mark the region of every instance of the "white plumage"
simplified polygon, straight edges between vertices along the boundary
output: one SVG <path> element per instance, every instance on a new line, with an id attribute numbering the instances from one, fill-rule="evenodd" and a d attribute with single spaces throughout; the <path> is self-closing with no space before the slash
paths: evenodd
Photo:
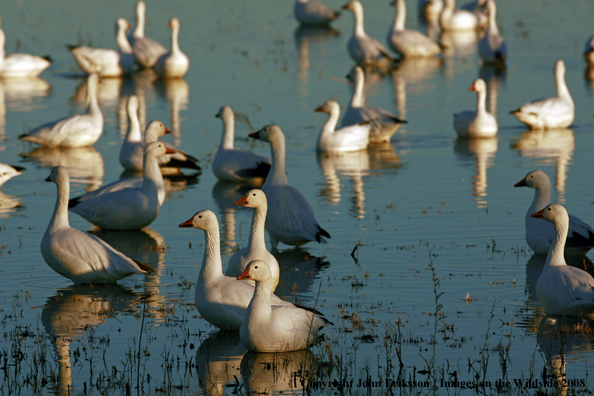
<path id="1" fill-rule="evenodd" d="M 483 13 L 476 11 L 470 11 L 462 9 L 455 9 L 455 0 L 444 0 L 444 6 L 439 19 L 443 31 L 453 31 L 476 30 L 481 28 L 487 24 L 487 18 Z"/>
<path id="2" fill-rule="evenodd" d="M 485 34 L 478 44 L 478 52 L 483 62 L 488 63 L 498 64 L 500 65 L 504 63 L 507 57 L 507 47 L 505 42 L 499 31 L 496 20 L 496 4 L 494 0 L 487 0 L 488 22 L 487 29 Z"/>
<path id="3" fill-rule="evenodd" d="M 189 59 L 180 49 L 178 40 L 180 28 L 180 22 L 176 17 L 170 19 L 169 26 L 172 32 L 171 37 L 171 49 L 169 52 L 162 55 L 157 59 L 153 69 L 158 76 L 166 78 L 183 78 L 189 69 L 190 64 Z"/>
<path id="4" fill-rule="evenodd" d="M 137 2 L 136 11 L 136 25 L 132 35 L 129 39 L 136 62 L 141 66 L 145 68 L 150 68 L 154 66 L 160 56 L 167 53 L 167 49 L 154 40 L 149 38 L 145 37 L 145 22 L 146 4 L 143 0 Z"/>
<path id="5" fill-rule="evenodd" d="M 38 56 L 22 53 L 18 53 L 7 55 L 5 53 L 5 45 L 6 39 L 4 31 L 0 28 L 0 77 L 5 78 L 32 78 L 38 76 L 43 71 L 49 67 L 51 63 L 48 59 Z"/>
<path id="6" fill-rule="evenodd" d="M 340 13 L 331 9 L 323 3 L 313 0 L 295 0 L 294 7 L 294 16 L 302 25 L 323 26 L 327 26 L 340 15 Z"/>
<path id="7" fill-rule="evenodd" d="M 396 12 L 395 18 L 387 38 L 388 43 L 392 49 L 403 57 L 415 58 L 420 57 L 430 57 L 441 53 L 441 49 L 437 43 L 426 35 L 418 31 L 405 28 L 406 14 L 406 5 L 405 0 L 396 0 L 395 4 Z"/>
<path id="8" fill-rule="evenodd" d="M 26 169 L 23 167 L 10 165 L 2 163 L 0 163 L 0 186 L 1 186 L 6 182 L 12 178 L 21 174 Z"/>
<path id="9" fill-rule="evenodd" d="M 483 79 L 478 78 L 468 90 L 477 92 L 477 106 L 476 111 L 467 110 L 454 114 L 454 127 L 459 137 L 470 138 L 489 138 L 495 136 L 498 131 L 498 125 L 496 119 L 493 114 L 489 113 L 486 109 L 487 86 Z"/>
<path id="10" fill-rule="evenodd" d="M 327 101 L 322 105 L 315 109 L 315 111 L 329 114 L 329 117 L 319 134 L 316 146 L 318 151 L 343 151 L 341 152 L 356 151 L 366 149 L 369 144 L 369 139 L 371 127 L 370 123 L 365 123 L 364 125 L 356 124 L 336 129 L 337 124 L 340 116 L 340 107 L 338 103 L 334 101 Z"/>

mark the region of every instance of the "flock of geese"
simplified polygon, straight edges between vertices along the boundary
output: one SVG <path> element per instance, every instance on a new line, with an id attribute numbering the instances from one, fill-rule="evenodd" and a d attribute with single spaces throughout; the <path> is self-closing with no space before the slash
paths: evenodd
<path id="1" fill-rule="evenodd" d="M 271 144 L 271 158 L 234 147 L 234 113 L 230 106 L 222 106 L 216 116 L 222 120 L 223 130 L 219 148 L 211 164 L 214 175 L 220 180 L 258 187 L 251 190 L 234 204 L 254 209 L 248 245 L 232 256 L 225 272 L 221 258 L 219 225 L 216 215 L 208 210 L 200 211 L 178 227 L 202 229 L 205 235 L 205 251 L 196 287 L 196 307 L 204 319 L 221 329 L 239 332 L 242 343 L 249 351 L 268 352 L 299 350 L 313 344 L 319 330 L 329 323 L 320 312 L 285 301 L 273 294 L 279 282 L 280 267 L 277 260 L 266 247 L 264 230 L 268 233 L 272 250 L 276 250 L 279 243 L 298 247 L 310 242 L 325 243 L 330 234 L 320 226 L 311 207 L 299 190 L 289 184 L 285 165 L 286 147 L 284 134 L 278 125 L 267 125 L 248 136 Z M 157 218 L 165 198 L 162 167 L 200 169 L 198 159 L 157 139 L 171 131 L 161 121 L 152 121 L 142 133 L 138 119 L 138 99 L 131 95 L 127 104 L 129 128 L 121 148 L 119 160 L 124 169 L 142 173 L 142 177 L 120 180 L 75 198 L 69 196 L 69 174 L 65 167 L 55 166 L 46 181 L 57 184 L 57 198 L 53 214 L 41 242 L 42 257 L 52 269 L 76 283 L 101 283 L 114 282 L 129 275 L 154 271 L 150 266 L 130 259 L 93 235 L 70 227 L 68 211 L 74 212 L 103 230 L 136 230 L 148 226 Z M 345 152 L 363 150 L 370 145 L 389 141 L 404 121 L 383 109 L 366 105 L 363 93 L 364 75 L 362 67 L 391 68 L 400 58 L 440 56 L 443 47 L 421 32 L 405 29 L 406 9 L 404 0 L 395 0 L 396 17 L 387 37 L 391 53 L 381 42 L 365 34 L 363 5 L 357 0 L 351 0 L 341 8 L 354 14 L 354 29 L 346 49 L 355 63 L 351 76 L 355 84 L 354 92 L 339 128 L 340 104 L 330 99 L 314 110 L 329 115 L 317 139 L 316 150 L 324 152 Z M 179 49 L 178 38 L 181 24 L 177 18 L 170 19 L 171 40 L 170 51 L 144 34 L 146 4 L 140 0 L 136 7 L 136 26 L 129 37 L 125 33 L 132 27 L 124 18 L 117 19 L 116 50 L 73 45 L 69 49 L 80 68 L 88 74 L 87 112 L 43 124 L 20 136 L 21 140 L 48 147 L 86 147 L 96 143 L 103 131 L 103 117 L 97 101 L 98 78 L 128 76 L 138 68 L 151 68 L 161 78 L 182 78 L 189 70 L 189 58 Z M 550 204 L 551 186 L 547 175 L 538 170 L 530 173 L 514 186 L 535 188 L 535 197 L 526 214 L 526 242 L 538 254 L 548 254 L 546 264 L 536 286 L 539 300 L 550 315 L 582 315 L 594 312 L 594 279 L 585 271 L 566 265 L 563 253 L 572 249 L 581 254 L 594 247 L 594 229 L 567 213 L 561 205 Z M 423 9 L 428 20 L 434 18 L 444 31 L 485 30 L 477 48 L 483 62 L 504 68 L 508 50 L 496 24 L 496 5 L 494 0 L 478 0 L 464 9 L 455 9 L 454 0 L 426 0 Z M 533 129 L 565 128 L 574 121 L 574 104 L 564 80 L 565 66 L 560 59 L 555 66 L 557 96 L 525 104 L 511 114 Z M 498 130 L 497 121 L 486 109 L 486 83 L 478 78 L 469 89 L 478 94 L 477 109 L 454 114 L 454 128 L 459 137 L 475 139 L 495 136 Z M 48 59 L 24 54 L 4 55 L 5 34 L 1 31 L 0 78 L 37 76 L 50 65 Z M 340 15 L 317 1 L 295 0 L 294 15 L 304 25 L 328 25 Z M 23 168 L 0 164 L 0 184 L 22 173 Z M 591 51 L 586 58 L 594 58 Z"/>

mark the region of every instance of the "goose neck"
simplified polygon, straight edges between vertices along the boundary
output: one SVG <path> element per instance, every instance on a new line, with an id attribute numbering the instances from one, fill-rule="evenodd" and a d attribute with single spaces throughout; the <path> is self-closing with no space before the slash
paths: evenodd
<path id="1" fill-rule="evenodd" d="M 356 36 L 361 37 L 366 35 L 364 28 L 364 14 L 363 7 L 359 4 L 354 4 L 354 7 L 352 11 L 354 16 L 354 26 L 353 35 Z"/>
<path id="2" fill-rule="evenodd" d="M 126 141 L 131 142 L 143 142 L 142 134 L 138 117 L 137 112 L 137 108 L 131 107 L 128 111 L 129 127 L 128 132 L 126 137 Z"/>
<path id="3" fill-rule="evenodd" d="M 153 153 L 149 152 L 145 152 L 143 160 L 143 190 L 151 196 L 153 194 L 158 195 L 159 186 L 164 184 L 163 177 L 159 167 L 157 157 Z"/>
<path id="4" fill-rule="evenodd" d="M 205 249 L 203 259 L 202 267 L 200 271 L 200 277 L 207 278 L 211 278 L 215 276 L 223 274 L 222 263 L 220 252 L 220 238 L 218 226 L 204 230 L 205 234 Z"/>
<path id="5" fill-rule="evenodd" d="M 97 94 L 97 83 L 95 78 L 90 78 L 87 83 L 87 94 L 88 112 L 95 113 L 100 112 L 100 108 L 98 103 Z"/>
<path id="6" fill-rule="evenodd" d="M 326 133 L 331 133 L 335 132 L 337 124 L 338 124 L 340 114 L 340 110 L 335 108 L 332 108 L 329 114 L 329 117 L 326 123 L 323 128 L 323 132 Z"/>
<path id="7" fill-rule="evenodd" d="M 277 141 L 271 142 L 271 158 L 272 166 L 271 164 L 270 174 L 273 177 L 267 177 L 264 185 L 287 185 L 288 181 L 285 169 L 286 165 L 285 164 L 286 159 L 285 144 L 284 138 L 282 138 Z"/>
<path id="8" fill-rule="evenodd" d="M 556 71 L 556 83 L 557 87 L 558 97 L 565 98 L 569 98 L 567 99 L 572 100 L 570 93 L 566 84 L 564 71 Z"/>
<path id="9" fill-rule="evenodd" d="M 487 95 L 485 90 L 481 90 L 477 92 L 477 114 L 483 114 L 487 112 L 486 109 L 486 101 Z"/>
<path id="10" fill-rule="evenodd" d="M 225 114 L 222 116 L 223 124 L 223 134 L 221 140 L 220 146 L 226 149 L 234 149 L 234 114 Z"/>
<path id="11" fill-rule="evenodd" d="M 136 38 L 143 38 L 144 36 L 145 19 L 145 15 L 144 10 L 142 10 L 137 5 L 136 14 L 136 24 L 135 28 L 133 32 L 133 37 Z"/>
<path id="12" fill-rule="evenodd" d="M 171 29 L 172 29 L 171 38 L 171 53 L 179 53 L 180 51 L 178 40 L 179 38 L 179 30 L 180 30 L 178 25 L 174 25 Z"/>
<path id="13" fill-rule="evenodd" d="M 489 16 L 488 14 L 489 20 L 488 28 L 490 36 L 491 35 L 500 35 L 496 21 L 496 9 L 494 4 L 494 2 L 490 8 L 489 6 Z"/>
<path id="14" fill-rule="evenodd" d="M 402 31 L 405 29 L 406 11 L 406 6 L 404 0 L 397 0 L 395 8 L 396 8 L 396 13 L 392 29 L 393 32 Z"/>
<path id="15" fill-rule="evenodd" d="M 69 195 L 69 180 L 67 179 L 65 180 L 60 180 L 57 184 L 57 197 L 55 206 L 53 214 L 47 229 L 48 231 L 65 227 L 69 227 L 68 207 Z"/>
<path id="16" fill-rule="evenodd" d="M 356 108 L 365 106 L 364 85 L 364 78 L 357 73 L 355 80 L 355 86 L 352 98 L 351 99 L 351 107 Z"/>
<path id="17" fill-rule="evenodd" d="M 530 219 L 534 219 L 530 215 L 541 210 L 551 202 L 551 187 L 549 183 L 542 186 L 538 186 L 535 190 L 534 197 L 526 215 L 526 225 Z"/>
<path id="18" fill-rule="evenodd" d="M 256 250 L 266 246 L 265 243 L 265 223 L 267 211 L 267 207 L 258 206 L 260 207 L 255 208 L 253 215 L 251 232 L 249 236 L 248 244 L 251 248 L 251 250 Z"/>
<path id="19" fill-rule="evenodd" d="M 132 48 L 127 37 L 126 38 L 125 29 L 121 28 L 119 28 L 117 34 L 116 40 L 118 45 L 118 47 L 121 53 L 130 54 L 132 54 Z"/>
<path id="20" fill-rule="evenodd" d="M 568 218 L 567 221 L 563 221 L 554 223 L 556 231 L 556 237 L 553 241 L 548 253 L 547 258 L 545 264 L 545 268 L 551 266 L 562 266 L 566 265 L 564 254 L 565 245 L 568 232 L 569 224 Z"/>

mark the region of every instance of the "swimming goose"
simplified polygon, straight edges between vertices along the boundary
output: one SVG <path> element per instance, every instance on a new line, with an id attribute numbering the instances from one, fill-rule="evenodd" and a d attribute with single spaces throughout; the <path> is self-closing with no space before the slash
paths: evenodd
<path id="1" fill-rule="evenodd" d="M 205 231 L 205 247 L 203 259 L 196 285 L 195 304 L 198 311 L 206 321 L 223 330 L 239 331 L 244 319 L 247 308 L 254 294 L 255 285 L 249 281 L 238 280 L 234 277 L 230 277 L 223 274 L 222 263 L 220 252 L 220 243 L 219 224 L 216 216 L 210 209 L 197 212 L 191 219 L 179 224 L 179 227 L 201 229 Z M 293 305 L 272 294 L 271 299 L 275 305 L 282 305 L 291 306 Z"/>
<path id="2" fill-rule="evenodd" d="M 0 186 L 1 186 L 7 181 L 13 177 L 20 175 L 26 169 L 23 167 L 10 165 L 2 163 L 0 163 Z"/>
<path id="3" fill-rule="evenodd" d="M 57 166 L 52 169 L 49 177 L 44 181 L 56 183 L 58 195 L 53 214 L 41 241 L 41 252 L 44 259 L 53 270 L 77 283 L 103 283 L 114 282 L 120 279 L 136 273 L 144 273 L 154 271 L 151 267 L 145 264 L 134 261 L 125 256 L 97 237 L 82 231 L 70 227 L 68 215 L 69 177 L 67 169 L 61 166 Z"/>
<path id="4" fill-rule="evenodd" d="M 507 48 L 504 40 L 499 31 L 496 20 L 496 5 L 494 0 L 488 0 L 487 2 L 488 22 L 487 29 L 483 37 L 478 44 L 478 52 L 483 62 L 488 63 L 492 63 L 501 65 L 505 62 L 507 55 Z"/>
<path id="5" fill-rule="evenodd" d="M 532 217 L 545 220 L 553 224 L 556 235 L 550 247 L 544 267 L 536 285 L 536 292 L 539 300 L 547 314 L 578 316 L 591 315 L 594 311 L 594 278 L 584 270 L 567 265 L 564 256 L 564 249 L 570 221 L 567 212 L 563 206 L 558 204 L 550 204 L 543 209 L 531 215 Z"/>
<path id="6" fill-rule="evenodd" d="M 132 74 L 135 64 L 131 46 L 125 33 L 132 26 L 123 18 L 119 18 L 116 23 L 116 40 L 119 50 L 93 48 L 86 46 L 69 46 L 69 50 L 75 59 L 80 68 L 88 74 L 96 73 L 101 77 L 119 77 Z"/>
<path id="7" fill-rule="evenodd" d="M 148 144 L 145 148 L 145 155 L 142 185 L 136 184 L 132 186 L 122 183 L 126 187 L 115 190 L 113 185 L 108 185 L 104 191 L 97 194 L 89 193 L 93 197 L 85 197 L 86 194 L 81 197 L 70 200 L 69 209 L 100 228 L 104 229 L 125 230 L 138 230 L 152 223 L 159 214 L 161 203 L 159 199 L 159 189 L 158 185 L 162 183 L 162 178 L 157 162 L 157 157 L 170 152 L 163 143 L 158 141 Z"/>
<path id="8" fill-rule="evenodd" d="M 469 91 L 476 91 L 478 99 L 476 111 L 467 110 L 454 114 L 454 128 L 459 136 L 465 138 L 489 138 L 495 136 L 498 130 L 498 125 L 495 117 L 486 110 L 487 85 L 481 78 L 475 80 Z"/>
<path id="9" fill-rule="evenodd" d="M 331 9 L 323 3 L 313 0 L 295 0 L 294 7 L 294 16 L 302 25 L 315 26 L 327 26 L 334 20 L 339 17 L 340 13 Z"/>
<path id="10" fill-rule="evenodd" d="M 99 78 L 97 74 L 90 74 L 87 80 L 87 97 L 88 107 L 86 113 L 69 116 L 40 126 L 32 130 L 25 134 L 19 136 L 19 139 L 48 147 L 81 147 L 90 146 L 97 142 L 103 131 L 103 116 L 97 100 L 97 89 Z"/>
<path id="11" fill-rule="evenodd" d="M 516 187 L 527 187 L 534 188 L 535 192 L 533 200 L 526 214 L 525 220 L 526 234 L 526 242 L 533 251 L 538 254 L 548 254 L 551 245 L 555 239 L 555 227 L 551 224 L 531 217 L 532 214 L 542 209 L 551 202 L 551 185 L 549 177 L 542 170 L 536 170 L 530 172 L 520 181 L 513 186 Z M 594 246 L 594 229 L 575 216 L 569 215 L 569 226 L 565 250 L 569 254 L 584 254 Z"/>
<path id="12" fill-rule="evenodd" d="M 565 81 L 565 65 L 562 60 L 558 60 L 555 65 L 555 76 L 557 88 L 557 96 L 538 100 L 527 103 L 523 105 L 518 109 L 510 112 L 522 122 L 527 125 L 532 129 L 547 129 L 566 128 L 574 121 L 575 109 L 574 103 Z"/>
<path id="13" fill-rule="evenodd" d="M 239 333 L 241 341 L 248 351 L 259 352 L 284 352 L 304 349 L 313 344 L 317 337 L 317 332 L 330 322 L 323 317 L 299 307 L 287 305 L 281 306 L 275 305 L 272 299 L 272 275 L 268 264 L 260 259 L 250 262 L 248 268 L 236 279 L 243 280 L 252 280 L 256 282 L 254 293 L 248 307 Z"/>
<path id="14" fill-rule="evenodd" d="M 28 54 L 18 53 L 7 55 L 5 53 L 5 46 L 6 38 L 3 30 L 0 28 L 0 77 L 5 78 L 32 78 L 38 76 L 43 71 L 49 67 L 51 63 L 49 59 L 42 57 Z"/>
<path id="15" fill-rule="evenodd" d="M 413 58 L 418 57 L 430 57 L 441 53 L 441 49 L 437 43 L 426 35 L 418 31 L 405 28 L 406 14 L 406 5 L 405 0 L 395 0 L 396 15 L 392 27 L 388 33 L 387 41 L 393 50 L 401 56 Z"/>
<path id="16" fill-rule="evenodd" d="M 314 111 L 329 114 L 329 118 L 320 132 L 316 145 L 318 151 L 340 151 L 342 152 L 355 151 L 366 149 L 369 144 L 369 139 L 371 127 L 370 123 L 360 124 L 356 124 L 344 127 L 337 130 L 336 128 L 340 115 L 340 107 L 337 102 L 330 100 L 315 109 Z"/>
<path id="17" fill-rule="evenodd" d="M 172 31 L 171 38 L 171 50 L 167 53 L 160 56 L 156 62 L 153 69 L 158 76 L 168 78 L 182 78 L 187 73 L 190 64 L 189 59 L 179 48 L 178 38 L 180 29 L 180 23 L 178 18 L 173 17 L 168 24 Z"/>
<path id="18" fill-rule="evenodd" d="M 407 120 L 402 120 L 383 109 L 376 107 L 366 105 L 364 93 L 365 76 L 362 68 L 358 66 L 354 68 L 354 78 L 355 86 L 351 100 L 341 122 L 341 126 L 343 127 L 369 121 L 371 126 L 369 139 L 372 144 L 389 142 L 391 138 L 396 132 L 402 123 L 407 123 Z"/>
<path id="19" fill-rule="evenodd" d="M 443 31 L 452 31 L 475 30 L 479 29 L 486 25 L 488 21 L 486 17 L 483 13 L 475 11 L 470 11 L 462 9 L 455 9 L 455 0 L 444 0 L 444 6 L 439 19 Z"/>
<path id="20" fill-rule="evenodd" d="M 312 208 L 302 194 L 296 188 L 289 185 L 285 169 L 285 137 L 280 127 L 273 125 L 268 125 L 257 131 L 249 134 L 250 137 L 271 143 L 272 165 L 269 175 L 261 189 L 265 192 L 268 200 L 268 213 L 265 227 L 269 235 L 273 251 L 277 248 L 279 242 L 289 245 L 300 246 L 314 240 L 320 243 L 326 243 L 325 237 L 330 238 L 330 234 L 319 226 Z"/>
<path id="21" fill-rule="evenodd" d="M 218 150 L 212 162 L 212 171 L 219 180 L 258 185 L 262 185 L 269 172 L 271 164 L 271 159 L 262 155 L 246 150 L 234 148 L 234 112 L 230 106 L 222 106 L 219 110 L 215 117 L 221 118 L 223 125 L 223 133 Z"/>
<path id="22" fill-rule="evenodd" d="M 149 38 L 145 37 L 145 22 L 146 4 L 143 0 L 137 2 L 136 9 L 136 25 L 131 37 L 129 37 L 130 43 L 132 46 L 134 57 L 137 63 L 144 68 L 150 68 L 154 66 L 160 56 L 167 53 L 167 49 L 157 42 Z"/>
<path id="23" fill-rule="evenodd" d="M 394 58 L 384 46 L 377 40 L 367 35 L 364 29 L 364 13 L 362 4 L 357 0 L 352 0 L 341 7 L 344 9 L 352 11 L 354 16 L 354 25 L 353 34 L 348 43 L 347 47 L 350 57 L 359 65 L 364 65 L 384 67 L 389 66 L 394 62 Z"/>
<path id="24" fill-rule="evenodd" d="M 247 207 L 254 209 L 250 234 L 247 246 L 234 253 L 228 263 L 225 275 L 233 277 L 237 277 L 244 272 L 248 265 L 252 260 L 259 259 L 266 261 L 270 268 L 272 278 L 271 283 L 272 291 L 276 290 L 279 280 L 279 265 L 277 259 L 267 250 L 265 242 L 265 225 L 268 207 L 266 195 L 262 190 L 256 189 L 252 189 L 244 196 L 235 202 L 235 205 Z"/>

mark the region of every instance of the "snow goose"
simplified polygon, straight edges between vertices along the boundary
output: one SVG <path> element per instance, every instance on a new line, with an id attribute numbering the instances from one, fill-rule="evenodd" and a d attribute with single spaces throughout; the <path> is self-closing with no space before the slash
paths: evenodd
<path id="1" fill-rule="evenodd" d="M 442 30 L 447 31 L 477 30 L 486 25 L 488 21 L 484 14 L 476 11 L 470 11 L 462 9 L 455 9 L 455 0 L 445 0 L 443 9 L 439 19 Z"/>
<path id="2" fill-rule="evenodd" d="M 340 15 L 340 13 L 331 9 L 323 3 L 313 0 L 296 0 L 294 4 L 294 15 L 301 25 L 318 26 L 327 26 Z"/>
<path id="3" fill-rule="evenodd" d="M 340 151 L 345 152 L 362 150 L 368 147 L 371 126 L 368 122 L 364 125 L 356 124 L 344 127 L 337 130 L 336 128 L 340 115 L 340 107 L 337 102 L 330 100 L 315 109 L 314 111 L 329 114 L 329 118 L 323 127 L 319 135 L 316 146 L 318 151 Z"/>
<path id="4" fill-rule="evenodd" d="M 170 19 L 169 26 L 172 30 L 171 39 L 171 50 L 167 53 L 160 56 L 156 62 L 153 69 L 158 76 L 166 78 L 182 78 L 188 71 L 190 63 L 188 57 L 180 50 L 178 40 L 180 28 L 180 22 L 176 17 Z"/>
<path id="5" fill-rule="evenodd" d="M 590 66 L 594 66 L 594 36 L 592 36 L 586 42 L 583 54 L 586 59 L 586 60 Z"/>
<path id="6" fill-rule="evenodd" d="M 237 277 L 246 269 L 248 264 L 253 260 L 258 259 L 266 261 L 270 268 L 272 279 L 271 278 L 272 291 L 276 290 L 279 280 L 279 265 L 277 259 L 267 250 L 265 242 L 265 225 L 268 207 L 266 195 L 262 190 L 256 189 L 252 189 L 244 196 L 235 202 L 235 205 L 253 208 L 254 212 L 252 219 L 252 225 L 247 246 L 234 253 L 228 263 L 225 275 L 233 277 Z"/>
<path id="7" fill-rule="evenodd" d="M 153 272 L 152 268 L 145 264 L 133 261 L 117 251 L 100 239 L 90 234 L 70 227 L 68 215 L 69 177 L 67 169 L 61 166 L 57 166 L 52 169 L 49 177 L 44 181 L 56 183 L 58 195 L 53 214 L 41 241 L 41 252 L 44 259 L 53 270 L 77 283 L 103 283 L 114 282 L 131 274 Z"/>
<path id="8" fill-rule="evenodd" d="M 5 78 L 32 78 L 38 76 L 43 71 L 50 66 L 51 62 L 46 58 L 29 54 L 17 53 L 6 56 L 5 51 L 5 46 L 6 38 L 2 29 L 0 29 L 0 77 Z"/>
<path id="9" fill-rule="evenodd" d="M 196 308 L 206 321 L 223 330 L 239 331 L 244 319 L 246 311 L 255 291 L 255 285 L 249 281 L 238 280 L 234 277 L 230 277 L 223 274 L 220 250 L 220 243 L 219 224 L 216 216 L 210 209 L 197 212 L 191 219 L 179 224 L 179 227 L 201 229 L 205 231 L 205 249 L 201 267 L 196 285 L 195 300 Z M 292 306 L 292 304 L 272 294 L 271 298 L 274 305 Z"/>
<path id="10" fill-rule="evenodd" d="M 467 110 L 454 114 L 454 128 L 459 136 L 465 138 L 489 138 L 495 136 L 498 130 L 498 125 L 495 117 L 486 110 L 487 87 L 485 81 L 479 78 L 475 80 L 469 91 L 476 91 L 478 99 L 476 111 Z"/>
<path id="11" fill-rule="evenodd" d="M 555 228 L 552 224 L 544 222 L 530 216 L 548 205 L 549 205 L 551 200 L 551 185 L 549 177 L 542 170 L 535 170 L 530 172 L 520 181 L 513 186 L 516 187 L 527 187 L 534 188 L 535 192 L 533 200 L 526 214 L 525 220 L 526 234 L 526 242 L 533 251 L 538 254 L 547 254 L 551 245 L 555 239 Z M 565 250 L 569 254 L 584 254 L 594 246 L 594 229 L 575 216 L 569 215 L 569 226 Z"/>
<path id="12" fill-rule="evenodd" d="M 131 37 L 129 38 L 131 43 L 134 57 L 137 63 L 144 68 L 150 68 L 154 66 L 160 56 L 167 53 L 167 49 L 157 42 L 149 38 L 145 37 L 145 21 L 146 5 L 144 1 L 138 1 L 136 7 L 136 25 Z"/>
<path id="13" fill-rule="evenodd" d="M 439 24 L 439 18 L 443 9 L 444 4 L 443 0 L 418 0 L 418 8 L 419 12 L 424 18 L 426 23 L 431 27 L 437 27 Z"/>
<path id="14" fill-rule="evenodd" d="M 371 126 L 369 141 L 374 144 L 378 143 L 389 142 L 391 138 L 396 132 L 402 123 L 406 123 L 406 120 L 402 120 L 383 109 L 366 105 L 364 93 L 365 77 L 362 67 L 354 67 L 354 74 L 355 88 L 349 105 L 342 119 L 341 126 L 343 127 L 369 121 Z"/>
<path id="15" fill-rule="evenodd" d="M 96 73 L 101 77 L 119 77 L 132 74 L 135 64 L 131 46 L 125 33 L 132 26 L 123 18 L 119 18 L 116 23 L 116 40 L 119 50 L 93 48 L 86 46 L 69 46 L 69 50 L 75 59 L 80 68 L 88 74 Z"/>
<path id="16" fill-rule="evenodd" d="M 21 174 L 26 169 L 23 167 L 10 165 L 2 163 L 0 163 L 0 186 L 1 186 L 7 181 L 12 178 Z"/>
<path id="17" fill-rule="evenodd" d="M 396 14 L 392 27 L 388 33 L 387 40 L 392 49 L 403 57 L 430 57 L 441 53 L 441 49 L 437 43 L 426 35 L 418 31 L 409 29 L 405 29 L 406 13 L 406 5 L 405 0 L 395 0 Z"/>
<path id="18" fill-rule="evenodd" d="M 562 60 L 558 60 L 555 65 L 555 76 L 557 88 L 557 96 L 541 99 L 524 104 L 518 109 L 510 112 L 522 122 L 527 125 L 532 129 L 544 129 L 567 128 L 574 121 L 575 109 L 574 103 L 565 81 L 565 65 Z"/>
<path id="19" fill-rule="evenodd" d="M 499 31 L 496 20 L 496 5 L 494 0 L 487 0 L 488 20 L 488 24 L 485 34 L 478 44 L 478 52 L 483 62 L 502 65 L 505 61 L 507 56 L 507 48 L 504 40 Z"/>
<path id="20" fill-rule="evenodd" d="M 265 227 L 268 232 L 273 250 L 275 250 L 279 242 L 289 245 L 301 246 L 311 241 L 316 241 L 320 243 L 326 243 L 325 237 L 330 238 L 330 234 L 319 226 L 312 208 L 302 194 L 296 188 L 289 185 L 285 169 L 285 137 L 280 127 L 273 125 L 268 125 L 257 131 L 249 134 L 250 137 L 271 143 L 272 165 L 269 175 L 262 188 L 268 198 L 268 213 Z"/>
<path id="21" fill-rule="evenodd" d="M 146 146 L 142 183 L 139 187 L 138 183 L 132 186 L 122 183 L 126 187 L 115 190 L 111 184 L 99 194 L 90 193 L 91 197 L 84 196 L 70 200 L 69 209 L 100 228 L 119 230 L 135 230 L 140 229 L 152 223 L 159 214 L 161 203 L 159 199 L 159 189 L 158 184 L 162 183 L 162 177 L 157 162 L 157 157 L 165 154 L 170 151 L 162 142 L 153 142 Z"/>
<path id="22" fill-rule="evenodd" d="M 357 0 L 352 0 L 341 7 L 344 9 L 352 11 L 354 16 L 354 26 L 353 33 L 347 45 L 349 54 L 356 64 L 383 67 L 389 66 L 393 63 L 394 59 L 387 49 L 377 40 L 367 35 L 364 29 L 364 13 L 362 4 Z"/>
<path id="23" fill-rule="evenodd" d="M 40 126 L 32 130 L 25 134 L 19 136 L 19 139 L 48 147 L 84 147 L 93 145 L 100 137 L 103 131 L 103 116 L 97 100 L 97 92 L 99 77 L 97 74 L 90 74 L 87 80 L 87 97 L 88 107 L 85 113 L 66 117 Z"/>
<path id="24" fill-rule="evenodd" d="M 317 337 L 317 332 L 330 322 L 323 317 L 299 307 L 287 305 L 282 306 L 274 305 L 272 298 L 272 275 L 268 264 L 260 259 L 250 262 L 248 268 L 236 279 L 243 280 L 252 280 L 256 282 L 254 293 L 246 312 L 240 331 L 240 338 L 242 343 L 248 351 L 259 352 L 284 352 L 304 349 L 313 344 Z"/>
<path id="25" fill-rule="evenodd" d="M 530 215 L 537 219 L 543 219 L 551 223 L 555 231 L 555 237 L 550 246 L 544 268 L 536 284 L 536 292 L 540 302 L 548 314 L 555 315 L 584 316 L 594 313 L 594 278 L 584 270 L 567 265 L 564 256 L 564 247 L 570 224 L 569 216 L 563 206 L 558 204 L 550 204 L 543 209 Z"/>
<path id="26" fill-rule="evenodd" d="M 245 150 L 234 148 L 234 112 L 230 106 L 222 106 L 215 117 L 221 118 L 223 125 L 223 132 L 218 151 L 215 156 L 212 163 L 212 171 L 219 180 L 226 181 L 258 185 L 262 185 L 269 172 L 271 164 L 270 158 Z"/>

